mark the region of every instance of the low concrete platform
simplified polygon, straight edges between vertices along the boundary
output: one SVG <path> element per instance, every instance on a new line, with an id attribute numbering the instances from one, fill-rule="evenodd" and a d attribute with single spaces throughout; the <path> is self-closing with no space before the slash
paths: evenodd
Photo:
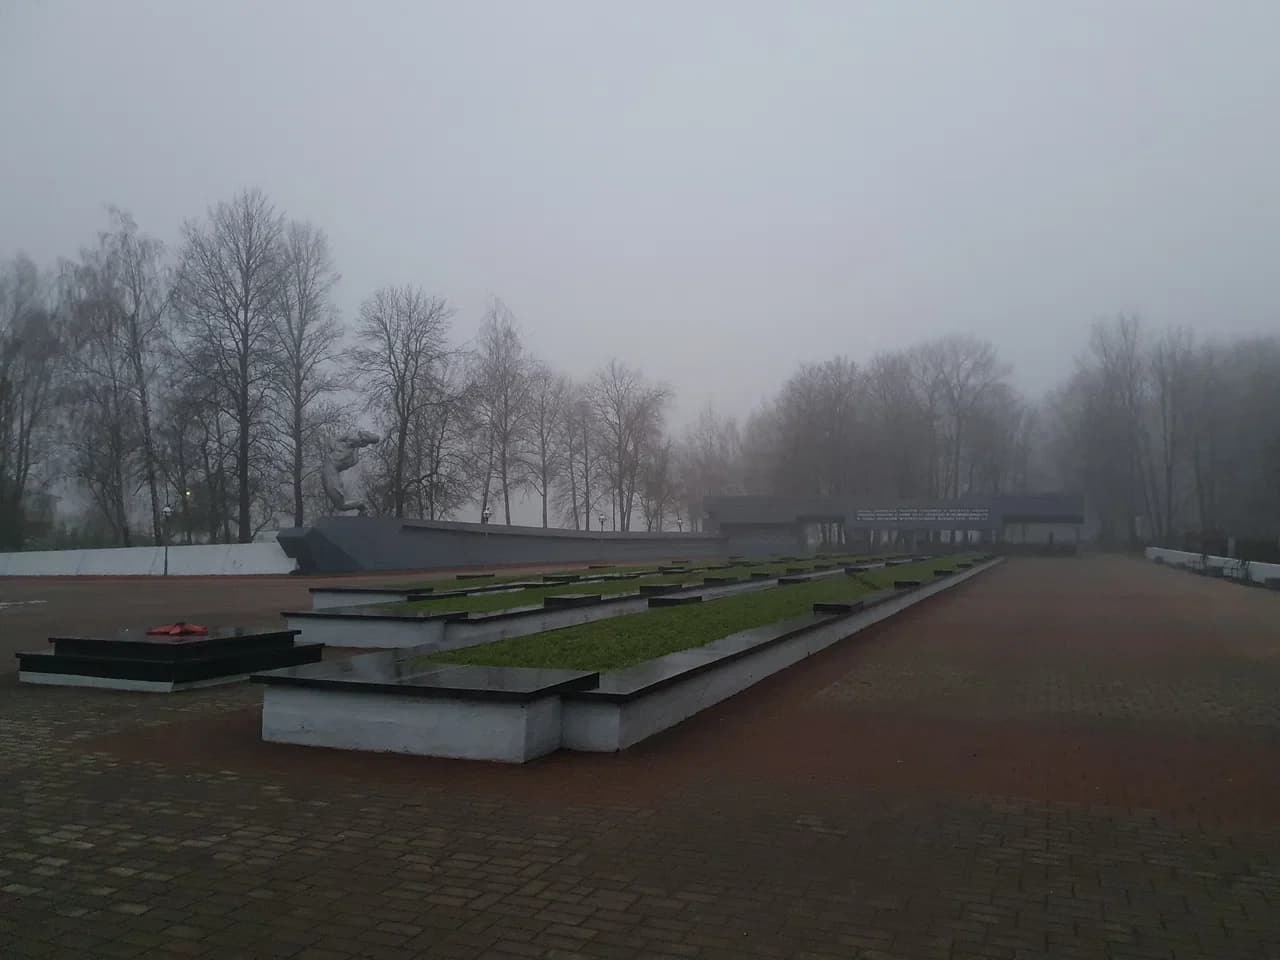
<path id="1" fill-rule="evenodd" d="M 437 664 L 418 651 L 391 651 L 255 675 L 254 680 L 265 685 L 262 718 L 262 738 L 267 741 L 354 750 L 521 763 L 553 751 L 561 745 L 561 693 L 597 684 L 599 674 L 580 671 L 456 666 Z"/>

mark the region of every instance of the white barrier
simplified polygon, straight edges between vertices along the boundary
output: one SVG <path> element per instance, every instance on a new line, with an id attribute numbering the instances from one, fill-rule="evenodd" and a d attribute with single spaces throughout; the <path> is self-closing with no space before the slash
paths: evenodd
<path id="1" fill-rule="evenodd" d="M 1264 584 L 1269 580 L 1280 579 L 1280 564 L 1245 561 L 1219 556 L 1154 547 L 1148 547 L 1145 551 L 1146 558 L 1153 561 L 1159 561 L 1169 565 L 1182 566 L 1199 569 L 1203 566 L 1209 569 L 1221 569 L 1224 577 L 1235 579 L 1247 579 L 1253 582 Z"/>
<path id="2" fill-rule="evenodd" d="M 165 551 L 163 547 L 123 548 L 24 552 L 0 554 L 0 576 L 159 576 L 165 572 Z M 296 562 L 287 556 L 277 542 L 173 546 L 168 549 L 168 573 L 177 576 L 289 574 L 296 569 Z"/>

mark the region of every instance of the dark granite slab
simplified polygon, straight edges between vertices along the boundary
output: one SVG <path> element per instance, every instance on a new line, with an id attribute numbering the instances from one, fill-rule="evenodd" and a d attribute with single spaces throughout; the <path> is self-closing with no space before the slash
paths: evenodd
<path id="1" fill-rule="evenodd" d="M 651 596 L 648 601 L 648 607 L 655 608 L 685 605 L 703 602 L 703 596 L 699 594 L 679 594 L 675 595 L 667 595 Z"/>
<path id="2" fill-rule="evenodd" d="M 973 563 L 967 562 L 956 562 L 956 569 L 963 570 L 969 569 L 973 567 Z"/>
<path id="3" fill-rule="evenodd" d="M 449 622 L 483 623 L 512 618 L 535 613 L 545 613 L 546 607 L 541 604 L 517 606 L 493 611 L 464 611 L 441 615 Z"/>
<path id="4" fill-rule="evenodd" d="M 935 568 L 932 572 L 935 577 L 951 576 L 954 571 L 949 568 Z"/>
<path id="5" fill-rule="evenodd" d="M 749 575 L 749 579 L 754 580 L 767 580 L 774 579 L 775 575 L 765 571 L 752 571 Z"/>
<path id="6" fill-rule="evenodd" d="M 791 585 L 807 583 L 815 579 L 815 575 L 811 573 L 804 573 L 806 574 L 781 576 L 777 578 L 779 585 Z"/>
<path id="7" fill-rule="evenodd" d="M 847 566 L 844 568 L 844 572 L 851 575 L 868 572 L 875 568 L 869 564 L 856 564 Z"/>
<path id="8" fill-rule="evenodd" d="M 542 579 L 544 583 L 568 583 L 581 579 L 581 575 L 577 574 L 545 574 Z"/>
<path id="9" fill-rule="evenodd" d="M 365 605 L 359 606 L 326 608 L 315 610 L 282 612 L 282 616 L 289 618 L 310 619 L 343 619 L 355 621 L 370 619 L 411 622 L 419 622 L 450 618 L 455 613 L 448 611 L 391 612 L 383 605 Z M 433 595 L 422 599 L 442 599 L 441 595 Z M 447 593 L 446 598 L 454 595 Z"/>
<path id="10" fill-rule="evenodd" d="M 915 589 L 921 587 L 922 581 L 915 579 L 898 579 L 894 581 L 895 589 L 903 590 L 904 589 Z"/>
<path id="11" fill-rule="evenodd" d="M 336 586 L 312 587 L 308 588 L 308 593 L 327 592 L 338 592 L 365 595 L 403 595 L 410 591 L 411 585 L 406 585 L 403 589 L 392 586 L 377 587 L 367 586 Z M 430 593 L 435 589 L 432 587 L 412 587 L 411 593 Z"/>
<path id="12" fill-rule="evenodd" d="M 157 659 L 138 656 L 124 657 L 100 657 L 39 651 L 18 653 L 19 669 L 23 671 L 69 676 L 95 677 L 103 679 L 185 684 L 250 674 L 259 671 L 321 661 L 323 644 L 293 644 L 291 638 L 288 645 L 253 648 L 219 649 L 213 655 L 188 657 L 181 659 Z"/>
<path id="13" fill-rule="evenodd" d="M 478 572 L 476 573 L 460 573 L 456 575 L 455 579 L 464 581 L 490 579 L 494 578 L 495 574 L 491 572 Z"/>
<path id="14" fill-rule="evenodd" d="M 547 608 L 567 608 L 592 605 L 600 603 L 602 598 L 601 594 L 565 594 L 561 595 L 544 597 L 543 605 Z"/>
<path id="15" fill-rule="evenodd" d="M 288 649 L 301 631 L 275 627 L 265 628 L 235 627 L 210 629 L 207 636 L 148 636 L 145 628 L 128 629 L 101 636 L 54 635 L 49 638 L 54 655 L 112 659 L 140 659 L 161 662 L 174 662 L 222 656 L 233 656 L 243 651 L 257 649 Z"/>
<path id="16" fill-rule="evenodd" d="M 436 664 L 426 653 L 410 648 L 255 674 L 252 679 L 256 682 L 272 685 L 429 697 L 526 702 L 552 695 L 596 686 L 598 673 L 568 670 Z"/>
<path id="17" fill-rule="evenodd" d="M 727 576 L 708 576 L 703 578 L 703 585 L 723 585 L 743 582 L 741 577 Z"/>
<path id="18" fill-rule="evenodd" d="M 657 596 L 672 593 L 684 589 L 684 584 L 642 584 L 638 586 L 640 596 Z"/>
<path id="19" fill-rule="evenodd" d="M 864 601 L 860 599 L 847 601 L 831 601 L 814 603 L 812 609 L 815 614 L 821 613 L 846 615 L 863 610 Z"/>

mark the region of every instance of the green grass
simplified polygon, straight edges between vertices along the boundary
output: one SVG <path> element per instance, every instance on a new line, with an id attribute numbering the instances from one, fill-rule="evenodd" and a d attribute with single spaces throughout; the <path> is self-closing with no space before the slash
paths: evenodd
<path id="1" fill-rule="evenodd" d="M 860 579 L 839 575 L 803 584 L 788 585 L 687 606 L 651 609 L 642 614 L 618 617 L 433 655 L 433 661 L 460 664 L 589 670 L 615 670 L 686 649 L 701 646 L 739 631 L 811 613 L 813 603 L 857 599 L 882 584 L 869 573 Z M 956 558 L 945 561 L 929 561 L 873 573 L 887 573 L 888 587 L 894 579 L 932 580 L 932 569 L 951 565 Z"/>

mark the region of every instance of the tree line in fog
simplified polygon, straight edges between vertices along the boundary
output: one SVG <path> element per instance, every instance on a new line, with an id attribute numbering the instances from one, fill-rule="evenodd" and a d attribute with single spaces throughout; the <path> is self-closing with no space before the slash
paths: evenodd
<path id="1" fill-rule="evenodd" d="M 318 481 L 326 440 L 360 428 L 380 438 L 363 452 L 357 494 L 373 515 L 511 523 L 513 505 L 533 501 L 544 526 L 624 530 L 697 529 L 703 496 L 714 494 L 850 495 L 875 501 L 1068 488 L 1086 494 L 1102 538 L 1112 543 L 1171 542 L 1193 532 L 1273 533 L 1280 511 L 1280 341 L 1201 342 L 1185 330 L 1149 330 L 1128 316 L 1098 323 L 1069 380 L 1040 399 L 1020 395 L 992 343 L 956 335 L 868 358 L 837 357 L 799 368 L 775 395 L 743 418 L 706 408 L 685 430 L 669 429 L 670 388 L 618 358 L 585 378 L 574 379 L 543 361 L 507 305 L 493 300 L 474 339 L 460 343 L 446 294 L 408 282 L 367 292 L 355 317 L 339 319 L 333 300 L 339 272 L 322 228 L 285 216 L 260 192 L 251 189 L 182 224 L 177 243 L 168 248 L 117 209 L 77 255 L 41 268 L 21 254 L 0 265 L 0 548 L 157 542 L 246 542 L 265 529 L 308 522 L 330 509 Z"/>

